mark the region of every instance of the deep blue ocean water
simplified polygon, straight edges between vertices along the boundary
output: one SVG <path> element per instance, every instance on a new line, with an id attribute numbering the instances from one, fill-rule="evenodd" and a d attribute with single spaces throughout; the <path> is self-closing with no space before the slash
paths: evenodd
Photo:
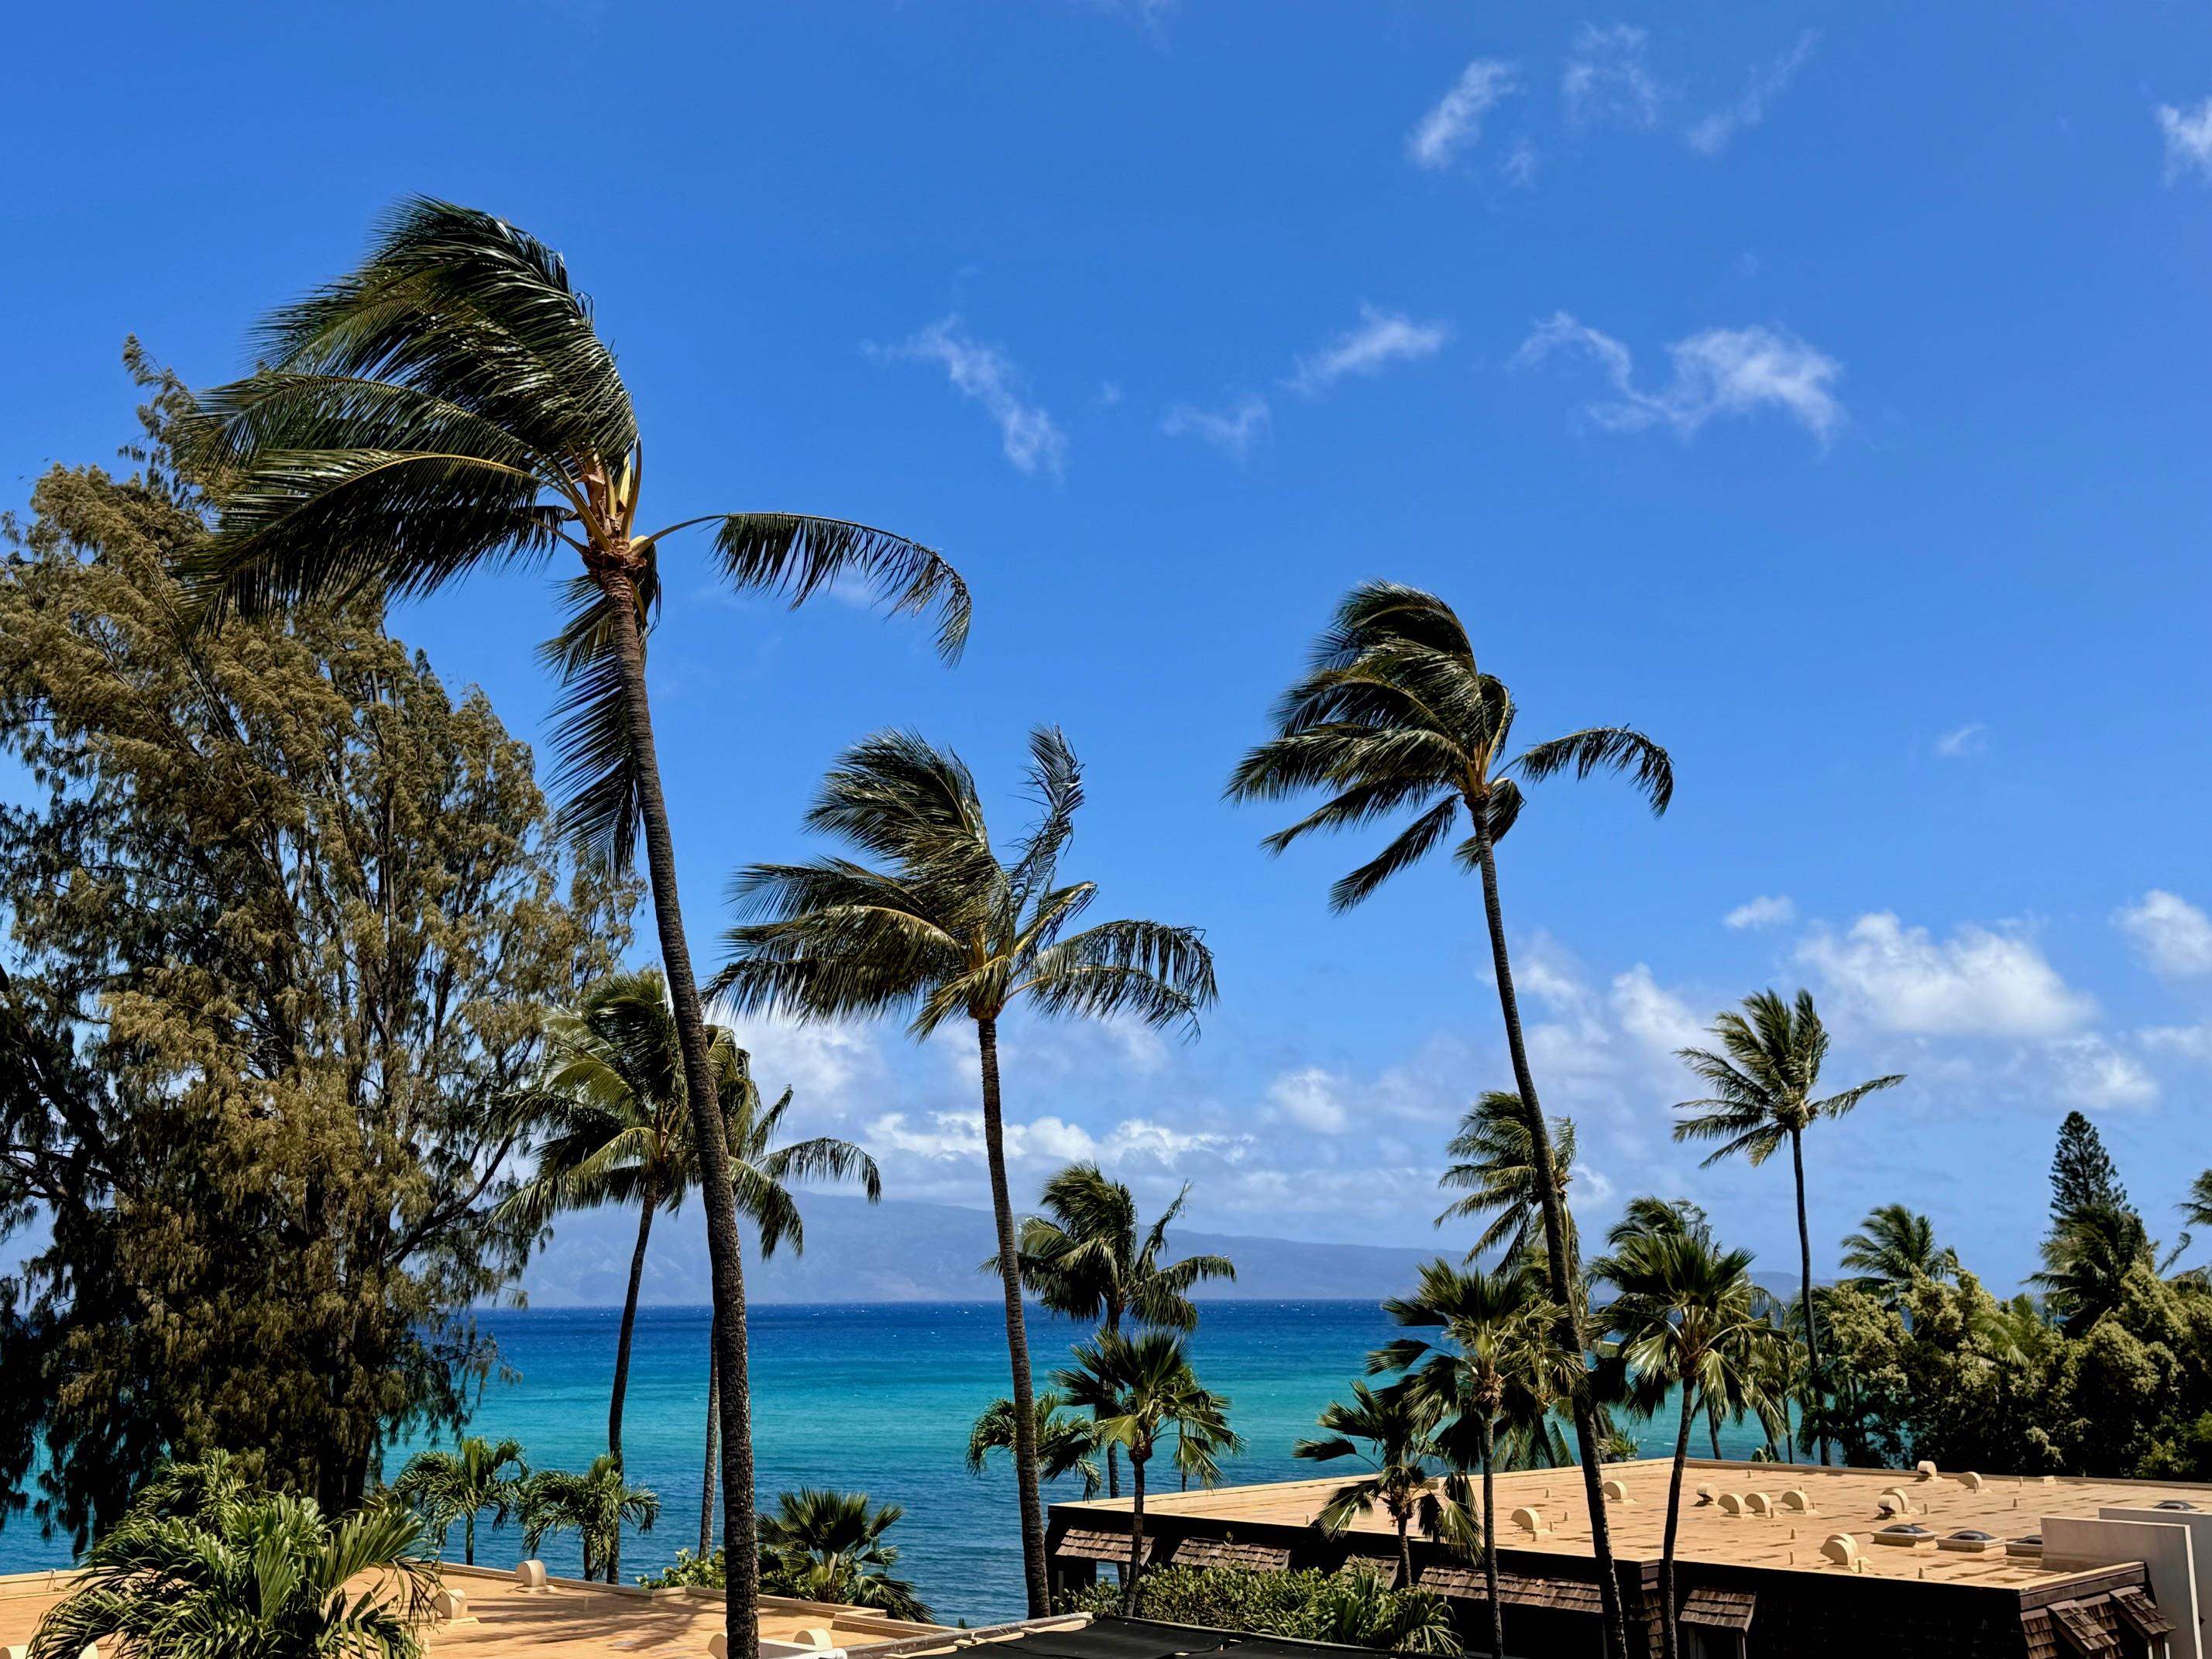
<path id="1" fill-rule="evenodd" d="M 759 1490 L 765 1505 L 778 1492 L 806 1484 L 860 1491 L 905 1506 L 891 1537 L 902 1548 L 902 1568 L 943 1619 L 982 1623 L 1021 1613 L 1020 1565 L 1011 1471 L 1001 1462 L 977 1480 L 963 1465 L 969 1426 L 988 1401 L 1007 1392 L 1006 1357 L 999 1304 L 757 1305 L 750 1320 Z M 1191 1352 L 1203 1381 L 1230 1397 L 1232 1423 L 1249 1447 L 1226 1472 L 1234 1482 L 1312 1476 L 1329 1467 L 1295 1462 L 1292 1443 L 1314 1431 L 1314 1416 L 1361 1370 L 1366 1352 L 1398 1333 L 1371 1302 L 1207 1302 Z M 618 1310 L 554 1310 L 483 1313 L 509 1376 L 488 1382 L 471 1431 L 523 1442 L 533 1467 L 583 1468 L 604 1447 Z M 625 1419 L 625 1463 L 632 1479 L 661 1495 L 661 1518 L 652 1533 L 624 1538 L 624 1577 L 654 1570 L 696 1541 L 704 1446 L 708 1318 L 704 1308 L 641 1310 Z M 21 1518 L 0 1530 L 0 1571 L 66 1563 L 69 1552 Z M 1035 1315 L 1030 1331 L 1041 1386 L 1083 1329 Z M 478 1533 L 478 1561 L 504 1566 L 519 1559 L 520 1536 L 488 1525 Z M 572 1538 L 550 1540 L 544 1553 L 556 1572 L 579 1567 Z M 1741 1429 L 1722 1437 L 1728 1455 L 1747 1455 L 1753 1437 Z M 1672 1449 L 1664 1422 L 1648 1427 L 1647 1450 Z M 393 1447 L 386 1470 L 393 1474 L 417 1444 Z M 1046 1498 L 1081 1495 L 1073 1480 Z"/>

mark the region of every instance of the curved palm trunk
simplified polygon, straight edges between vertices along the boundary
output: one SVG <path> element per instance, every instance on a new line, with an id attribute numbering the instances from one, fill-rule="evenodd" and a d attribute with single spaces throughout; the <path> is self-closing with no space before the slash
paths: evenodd
<path id="1" fill-rule="evenodd" d="M 642 1209 L 629 1276 L 610 1398 L 608 1438 L 610 1455 L 617 1471 L 623 1468 L 622 1431 L 629 1374 L 642 1278 L 658 1195 L 649 1184 L 642 1195 Z M 619 1582 L 619 1533 L 611 1548 L 610 1582 Z"/>
<path id="2" fill-rule="evenodd" d="M 1122 1601 L 1122 1616 L 1133 1619 L 1137 1614 L 1139 1577 L 1142 1565 L 1146 1491 L 1146 1467 L 1150 1455 L 1133 1447 L 1130 1459 L 1133 1502 L 1130 1543 Z"/>
<path id="3" fill-rule="evenodd" d="M 1812 1264 L 1802 1146 L 1802 1131 L 1792 1130 L 1790 1135 L 1801 1250 L 1802 1291 L 1807 1346 L 1807 1410 L 1817 1410 L 1820 1402 L 1821 1371 L 1813 1291 Z M 1828 1443 L 1824 1431 L 1818 1438 L 1818 1462 L 1824 1466 L 1829 1462 Z M 1801 1425 L 1800 1443 L 1804 1444 Z"/>
<path id="4" fill-rule="evenodd" d="M 602 562 L 592 569 L 607 599 L 614 643 L 622 669 L 631 747 L 638 775 L 638 804 L 661 957 L 679 1042 L 708 1237 L 724 1434 L 720 1471 L 731 1547 L 726 1562 L 726 1638 L 732 1659 L 757 1659 L 758 1577 L 743 1264 L 724 1121 L 718 1107 L 703 1012 L 683 925 L 669 820 L 657 763 L 634 586 L 625 569 Z"/>
<path id="5" fill-rule="evenodd" d="M 1694 1410 L 1695 1389 L 1686 1380 L 1683 1384 L 1683 1399 L 1678 1437 L 1671 1468 L 1660 1576 L 1663 1659 L 1678 1659 L 1679 1630 L 1675 1583 L 1675 1561 L 1680 1493 Z"/>
<path id="6" fill-rule="evenodd" d="M 702 1559 L 710 1555 L 713 1547 L 716 1466 L 720 1437 L 719 1369 L 713 1325 L 710 1320 L 709 1370 L 706 1419 L 706 1439 L 698 1555 Z"/>
<path id="7" fill-rule="evenodd" d="M 1610 1659 L 1627 1659 L 1625 1610 L 1616 1573 L 1602 1490 L 1602 1475 L 1595 1412 L 1587 1382 L 1588 1350 L 1579 1314 L 1576 1271 L 1570 1260 L 1565 1206 L 1557 1180 L 1540 1177 L 1538 1182 L 1543 1219 L 1547 1275 L 1551 1291 L 1561 1311 L 1555 1339 L 1586 1372 L 1570 1395 L 1600 1595 L 1606 1652 Z M 1516 1087 L 1528 1118 L 1533 1157 L 1540 1176 L 1547 1176 L 1554 1164 L 1550 1133 L 1529 1070 L 1511 973 L 1492 844 L 1479 819 L 1476 833 L 1486 921 L 1500 1006 Z"/>
<path id="8" fill-rule="evenodd" d="M 1028 1617 L 1043 1617 L 1049 1612 L 1036 1454 L 1034 1395 L 1012 1206 L 1006 1167 L 995 1019 L 977 1019 L 986 1149 L 1003 1292 L 1013 1407 L 1013 1436 Z"/>
<path id="9" fill-rule="evenodd" d="M 1478 1425 L 1482 1486 L 1481 1528 L 1485 1564 L 1486 1593 L 1489 1618 L 1492 1659 L 1504 1659 L 1502 1616 L 1502 1605 L 1495 1548 L 1493 1462 L 1494 1450 L 1492 1422 L 1486 1413 Z"/>

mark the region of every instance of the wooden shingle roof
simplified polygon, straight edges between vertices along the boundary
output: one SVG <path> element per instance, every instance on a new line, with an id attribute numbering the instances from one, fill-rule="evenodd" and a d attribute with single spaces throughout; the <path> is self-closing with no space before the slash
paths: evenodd
<path id="1" fill-rule="evenodd" d="M 2063 1646 L 2082 1659 L 2103 1659 L 2104 1655 L 2118 1655 L 2121 1647 L 2115 1635 L 2097 1618 L 2089 1603 L 2076 1601 L 2055 1603 L 2049 1608 L 2051 1622 Z"/>
<path id="2" fill-rule="evenodd" d="M 1071 1528 L 1063 1534 L 1054 1548 L 1054 1554 L 1064 1559 L 1124 1563 L 1128 1559 L 1130 1540 L 1127 1531 L 1117 1533 L 1090 1528 Z M 1157 1551 L 1157 1540 L 1147 1534 L 1141 1545 L 1142 1559 L 1149 1564 Z"/>
<path id="3" fill-rule="evenodd" d="M 2122 1620 L 2148 1642 L 2155 1643 L 2171 1636 L 2176 1628 L 2168 1621 L 2142 1589 L 2132 1587 L 2124 1587 L 2110 1592 L 2109 1601 Z"/>
<path id="4" fill-rule="evenodd" d="M 1681 1623 L 1742 1632 L 1748 1632 L 1756 1607 L 1756 1595 L 1749 1592 L 1702 1587 L 1692 1589 L 1685 1598 L 1678 1615 Z"/>
<path id="5" fill-rule="evenodd" d="M 1596 1613 L 1601 1610 L 1601 1595 L 1595 1583 L 1578 1580 L 1543 1578 L 1502 1571 L 1498 1574 L 1499 1601 L 1507 1605 L 1556 1608 L 1567 1611 Z M 1483 1600 L 1487 1595 L 1485 1574 L 1477 1567 L 1431 1565 L 1419 1570 L 1417 1587 L 1437 1594 L 1471 1600 Z"/>
<path id="6" fill-rule="evenodd" d="M 1188 1537 L 1175 1544 L 1170 1560 L 1175 1565 L 1203 1568 L 1230 1568 L 1252 1571 L 1278 1571 L 1287 1568 L 1291 1553 L 1288 1547 L 1243 1543 L 1227 1539 Z"/>

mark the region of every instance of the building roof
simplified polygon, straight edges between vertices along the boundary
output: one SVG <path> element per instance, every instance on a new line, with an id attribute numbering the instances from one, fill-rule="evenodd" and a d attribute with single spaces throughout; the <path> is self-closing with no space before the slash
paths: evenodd
<path id="1" fill-rule="evenodd" d="M 1030 1659 L 1201 1659 L 1216 1654 L 1236 1659 L 1377 1659 L 1374 1650 L 1285 1638 L 1103 1615 L 1091 1620 L 1021 1631 L 1003 1636 L 987 1632 L 988 1659 L 1009 1659 L 1017 1655 Z"/>
<path id="2" fill-rule="evenodd" d="M 719 1592 L 657 1591 L 556 1579 L 542 1590 L 525 1590 L 513 1573 L 446 1565 L 440 1569 L 446 1587 L 464 1593 L 467 1602 L 465 1619 L 428 1625 L 422 1632 L 428 1659 L 602 1659 L 611 1650 L 678 1659 L 707 1659 L 709 1638 L 724 1628 L 724 1604 Z M 763 1640 L 816 1647 L 801 1632 L 827 1632 L 827 1648 L 855 1651 L 945 1632 L 942 1626 L 886 1619 L 866 1609 L 769 1596 L 762 1599 L 760 1623 Z M 0 1646 L 27 1643 L 44 1613 L 69 1593 L 74 1573 L 66 1571 L 0 1576 Z"/>
<path id="3" fill-rule="evenodd" d="M 1938 1541 L 1956 1531 L 1982 1531 L 2008 1541 L 2039 1534 L 2044 1516 L 2095 1517 L 2106 1507 L 2143 1509 L 2172 1499 L 2212 1511 L 2212 1486 L 2160 1482 L 1941 1474 L 1923 1480 L 1911 1472 L 1692 1460 L 1685 1474 L 1677 1559 L 1685 1563 L 1813 1573 L 1856 1571 L 1867 1576 L 2023 1589 L 2063 1583 L 2077 1574 L 2045 1568 L 2039 1555 L 1997 1548 L 1942 1548 Z M 1309 1528 L 1341 1480 L 1323 1479 L 1158 1494 L 1147 1498 L 1147 1526 L 1170 1536 L 1190 1523 L 1249 1542 L 1280 1542 L 1285 1530 Z M 1581 1476 L 1569 1468 L 1499 1473 L 1495 1480 L 1500 1552 L 1535 1571 L 1534 1557 L 1589 1558 L 1590 1544 Z M 1607 1506 L 1614 1552 L 1622 1560 L 1656 1562 L 1660 1558 L 1670 1463 L 1653 1459 L 1606 1465 L 1605 1474 L 1622 1492 Z M 1055 1504 L 1055 1521 L 1127 1535 L 1127 1498 Z M 1857 1567 L 1841 1567 L 1822 1555 L 1823 1540 L 1836 1533 L 1851 1534 L 1856 1544 Z M 1926 1535 L 1910 1546 L 1876 1545 L 1875 1533 L 1899 1522 L 1923 1527 Z M 1389 1536 L 1391 1522 L 1379 1510 L 1354 1518 L 1349 1534 Z M 1509 1519 L 1521 1508 L 1540 1515 L 1546 1529 L 1534 1534 Z M 1882 1513 L 1884 1494 L 1899 1490 L 1907 1508 L 1894 1516 Z M 1810 1509 L 1794 1512 L 1780 1501 L 1790 1491 L 1802 1492 Z M 1747 1500 L 1763 1493 L 1769 1514 Z"/>

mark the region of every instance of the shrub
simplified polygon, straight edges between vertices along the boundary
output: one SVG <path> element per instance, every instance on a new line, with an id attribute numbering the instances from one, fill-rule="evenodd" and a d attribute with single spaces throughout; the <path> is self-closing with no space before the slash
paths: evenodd
<path id="1" fill-rule="evenodd" d="M 1407 1652 L 1449 1656 L 1462 1651 L 1453 1617 L 1443 1598 L 1419 1589 L 1390 1590 L 1370 1575 L 1336 1576 L 1313 1570 L 1256 1573 L 1231 1568 L 1188 1568 L 1169 1566 L 1147 1572 L 1139 1583 L 1138 1616 L 1168 1622 Z M 1073 1609 L 1103 1613 L 1120 1612 L 1121 1587 L 1109 1580 L 1073 1597 Z"/>

